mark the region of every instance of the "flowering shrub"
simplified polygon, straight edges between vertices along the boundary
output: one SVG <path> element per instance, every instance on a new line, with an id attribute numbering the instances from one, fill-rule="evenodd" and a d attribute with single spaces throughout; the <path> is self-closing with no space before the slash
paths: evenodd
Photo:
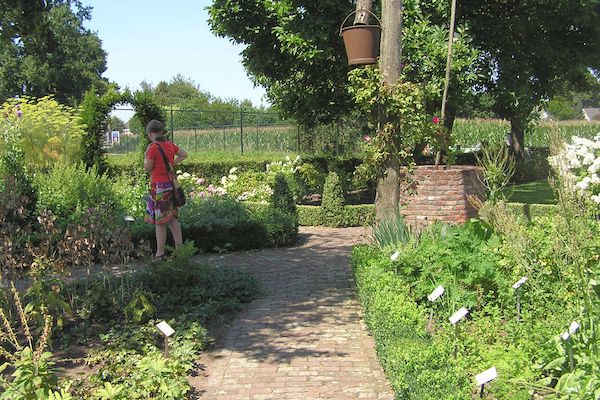
<path id="1" fill-rule="evenodd" d="M 11 99 L 0 106 L 0 111 L 3 117 L 0 121 L 0 130 L 4 133 L 0 139 L 0 152 L 11 150 L 11 146 L 16 144 L 22 153 L 27 166 L 39 168 L 51 166 L 58 161 L 74 162 L 81 159 L 81 142 L 84 132 L 84 127 L 81 123 L 75 109 L 59 104 L 51 95 L 37 99 L 26 97 L 18 99 Z"/>
<path id="2" fill-rule="evenodd" d="M 294 174 L 298 169 L 301 164 L 301 159 L 299 155 L 292 160 L 290 156 L 286 156 L 285 161 L 281 161 L 273 162 L 267 164 L 266 169 L 268 175 L 275 176 L 279 174 L 290 175 Z"/>
<path id="3" fill-rule="evenodd" d="M 227 194 L 226 186 L 220 187 L 216 186 L 213 184 L 209 184 L 205 179 L 189 173 L 179 170 L 176 172 L 179 183 L 190 198 L 197 198 L 201 199 L 213 196 L 223 196 Z"/>
<path id="4" fill-rule="evenodd" d="M 571 144 L 565 143 L 557 154 L 548 158 L 550 164 L 560 176 L 564 184 L 566 185 L 583 198 L 590 200 L 600 207 L 600 134 L 591 140 L 574 136 Z"/>

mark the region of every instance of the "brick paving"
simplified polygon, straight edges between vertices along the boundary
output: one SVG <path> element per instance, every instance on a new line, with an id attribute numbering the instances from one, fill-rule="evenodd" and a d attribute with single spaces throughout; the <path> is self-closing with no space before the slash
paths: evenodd
<path id="1" fill-rule="evenodd" d="M 234 321 L 224 328 L 222 337 L 217 337 L 217 346 L 203 354 L 200 363 L 204 371 L 200 376 L 190 378 L 199 399 L 230 399 L 394 399 L 393 393 L 376 358 L 373 341 L 362 322 L 360 306 L 355 298 L 355 287 L 349 262 L 352 245 L 365 240 L 366 228 L 329 229 L 325 228 L 301 228 L 299 242 L 295 247 L 218 255 L 201 255 L 196 262 L 233 267 L 249 271 L 256 275 L 262 286 L 263 296 L 253 302 Z"/>

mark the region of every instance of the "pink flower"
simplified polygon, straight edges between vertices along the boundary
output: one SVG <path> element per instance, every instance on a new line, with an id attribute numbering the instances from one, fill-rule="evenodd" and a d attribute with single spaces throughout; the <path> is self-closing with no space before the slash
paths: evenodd
<path id="1" fill-rule="evenodd" d="M 206 180 L 202 178 L 198 178 L 196 182 L 197 185 L 202 185 L 205 181 Z"/>
<path id="2" fill-rule="evenodd" d="M 432 122 L 435 124 L 439 124 L 440 122 L 440 118 L 436 116 L 435 115 L 432 119 Z"/>
<path id="3" fill-rule="evenodd" d="M 203 198 L 206 196 L 206 193 L 203 191 L 199 193 L 198 196 L 198 197 Z"/>
<path id="4" fill-rule="evenodd" d="M 210 184 L 207 188 L 207 190 L 209 193 L 213 193 L 215 190 L 214 186 L 212 185 L 214 184 Z"/>
<path id="5" fill-rule="evenodd" d="M 364 142 L 370 143 L 371 141 L 371 137 L 369 135 L 365 135 L 364 140 L 366 141 Z"/>

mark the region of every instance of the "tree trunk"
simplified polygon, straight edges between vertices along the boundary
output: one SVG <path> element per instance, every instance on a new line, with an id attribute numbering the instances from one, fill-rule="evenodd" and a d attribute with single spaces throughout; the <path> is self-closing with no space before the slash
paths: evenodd
<path id="1" fill-rule="evenodd" d="M 366 11 L 371 11 L 372 9 L 373 0 L 357 0 L 356 7 L 356 12 L 354 21 L 354 25 L 360 24 L 365 25 L 369 24 L 369 20 L 370 14 Z"/>
<path id="2" fill-rule="evenodd" d="M 526 128 L 526 124 L 519 118 L 512 118 L 511 121 L 511 137 L 512 147 L 514 154 L 516 163 L 520 163 L 523 162 L 525 158 L 524 137 L 524 133 Z"/>
<path id="3" fill-rule="evenodd" d="M 382 0 L 382 29 L 380 67 L 383 78 L 385 84 L 395 84 L 398 80 L 401 70 L 401 55 L 402 7 L 402 0 Z M 378 180 L 375 207 L 377 221 L 397 216 L 399 212 L 400 188 L 401 179 L 400 166 L 400 162 L 397 155 L 391 154 L 385 162 L 386 169 L 385 175 Z M 382 118 L 380 126 L 384 125 L 387 122 Z"/>

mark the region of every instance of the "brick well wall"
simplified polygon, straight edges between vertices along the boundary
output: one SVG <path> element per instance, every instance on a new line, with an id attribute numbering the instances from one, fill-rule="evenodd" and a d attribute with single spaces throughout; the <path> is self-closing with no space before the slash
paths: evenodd
<path id="1" fill-rule="evenodd" d="M 470 203 L 467 197 L 471 194 L 483 199 L 485 191 L 483 185 L 478 177 L 482 176 L 481 168 L 473 166 L 440 166 L 438 170 L 433 166 L 415 166 L 409 177 L 409 182 L 404 189 L 401 198 L 402 213 L 405 217 L 408 224 L 419 230 L 435 221 L 457 224 L 466 223 L 470 218 L 477 217 L 477 211 Z"/>

